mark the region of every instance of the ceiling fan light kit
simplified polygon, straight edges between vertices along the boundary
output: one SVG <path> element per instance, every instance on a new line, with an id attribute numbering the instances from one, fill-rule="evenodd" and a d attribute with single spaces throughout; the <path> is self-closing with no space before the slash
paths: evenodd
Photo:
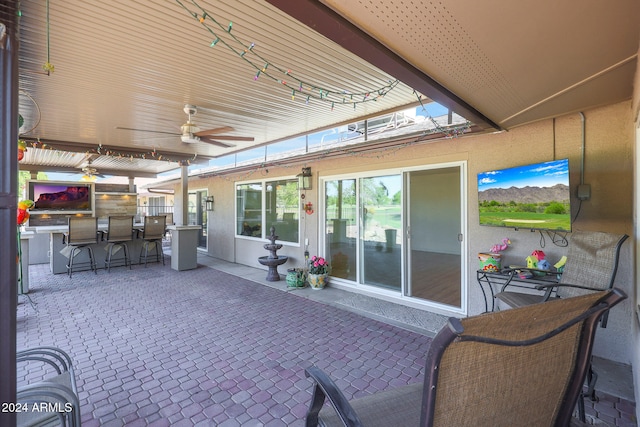
<path id="1" fill-rule="evenodd" d="M 192 135 L 194 134 L 188 133 L 184 133 L 186 134 L 181 135 L 181 141 L 184 143 L 197 143 L 201 141 L 199 137 Z"/>

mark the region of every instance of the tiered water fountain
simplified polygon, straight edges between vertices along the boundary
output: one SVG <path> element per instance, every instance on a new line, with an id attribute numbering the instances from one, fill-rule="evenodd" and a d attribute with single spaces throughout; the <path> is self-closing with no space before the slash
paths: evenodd
<path id="1" fill-rule="evenodd" d="M 267 238 L 272 242 L 264 245 L 264 248 L 270 252 L 269 256 L 258 257 L 258 260 L 261 264 L 269 267 L 268 273 L 266 279 L 268 281 L 280 281 L 280 276 L 277 270 L 277 266 L 281 265 L 287 262 L 288 256 L 277 255 L 276 251 L 282 248 L 283 244 L 276 244 L 275 241 L 278 237 L 275 233 L 275 227 L 270 227 L 270 236 Z"/>

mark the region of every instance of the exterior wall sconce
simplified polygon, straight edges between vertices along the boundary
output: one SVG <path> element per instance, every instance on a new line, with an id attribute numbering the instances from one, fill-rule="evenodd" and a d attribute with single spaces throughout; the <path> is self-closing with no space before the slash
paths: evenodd
<path id="1" fill-rule="evenodd" d="M 214 199 L 214 197 L 212 196 L 207 196 L 205 200 L 206 204 L 206 210 L 209 211 L 213 211 Z"/>
<path id="2" fill-rule="evenodd" d="M 303 167 L 301 173 L 297 175 L 299 182 L 299 188 L 304 190 L 308 190 L 311 189 L 311 177 L 312 179 L 311 167 Z"/>

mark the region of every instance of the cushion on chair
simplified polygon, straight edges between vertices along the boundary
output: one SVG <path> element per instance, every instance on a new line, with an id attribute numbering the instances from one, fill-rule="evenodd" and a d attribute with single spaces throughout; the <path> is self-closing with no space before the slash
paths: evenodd
<path id="1" fill-rule="evenodd" d="M 423 382 L 413 384 L 351 400 L 350 403 L 360 418 L 364 426 L 373 427 L 419 426 Z M 325 405 L 319 414 L 320 421 L 318 425 L 326 427 L 345 427 L 336 413 L 331 406 Z"/>

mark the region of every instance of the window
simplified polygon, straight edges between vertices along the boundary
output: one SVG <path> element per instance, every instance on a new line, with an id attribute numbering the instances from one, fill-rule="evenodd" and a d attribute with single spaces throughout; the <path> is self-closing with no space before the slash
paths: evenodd
<path id="1" fill-rule="evenodd" d="M 299 216 L 300 210 L 299 205 L 298 180 L 281 180 L 266 183 L 266 218 L 268 229 L 264 229 L 266 234 L 270 234 L 270 228 L 273 226 L 280 240 L 290 242 L 299 242 Z"/>
<path id="2" fill-rule="evenodd" d="M 236 235 L 265 238 L 270 234 L 270 228 L 274 227 L 279 241 L 299 243 L 299 225 L 300 205 L 298 187 L 298 181 L 294 179 L 278 180 L 253 183 L 238 184 L 236 188 L 236 219 L 237 226 Z"/>
<path id="3" fill-rule="evenodd" d="M 382 115 L 359 121 L 312 133 L 219 158 L 210 161 L 208 165 L 224 168 L 263 162 L 267 160 L 296 156 L 305 153 L 340 148 L 346 145 L 362 143 L 369 140 L 385 138 L 424 134 L 439 133 L 446 135 L 454 129 L 465 132 L 469 131 L 470 124 L 467 120 L 434 102 L 389 114 Z"/>
<path id="4" fill-rule="evenodd" d="M 237 226 L 236 233 L 239 235 L 258 237 L 262 236 L 262 183 L 250 183 L 248 184 L 241 184 L 237 186 L 236 201 L 236 208 Z"/>

